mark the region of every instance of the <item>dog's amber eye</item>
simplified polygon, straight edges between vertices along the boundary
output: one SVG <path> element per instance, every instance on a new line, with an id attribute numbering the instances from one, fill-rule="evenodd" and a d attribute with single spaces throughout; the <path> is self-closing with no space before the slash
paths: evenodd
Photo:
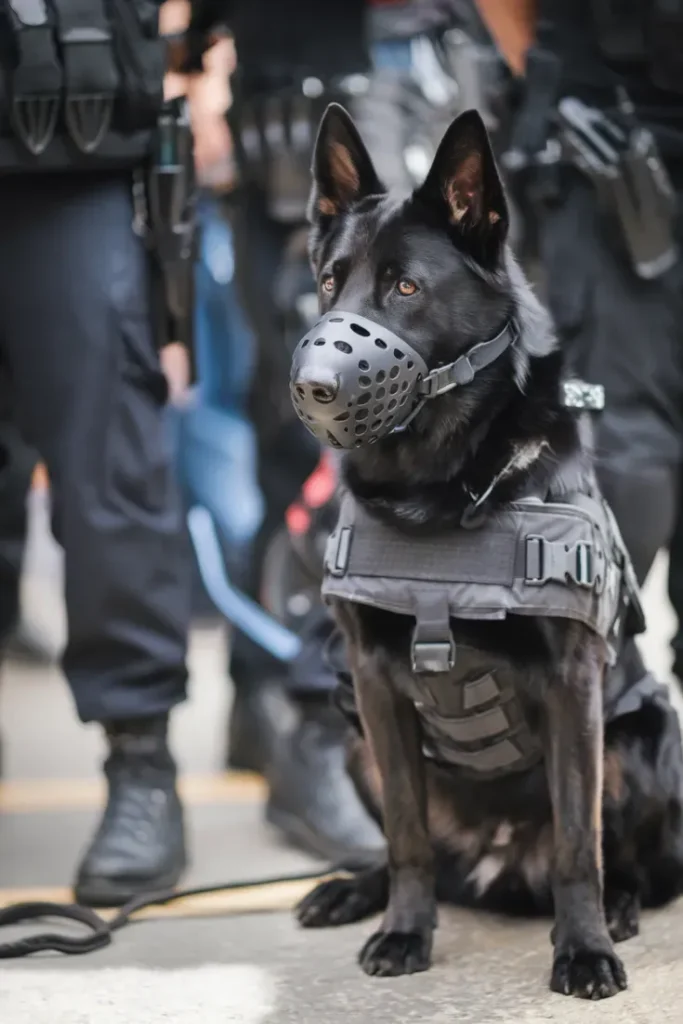
<path id="1" fill-rule="evenodd" d="M 334 275 L 330 274 L 325 274 L 322 279 L 321 284 L 323 291 L 327 293 L 331 293 L 334 289 L 335 285 L 335 280 Z"/>
<path id="2" fill-rule="evenodd" d="M 403 278 L 399 280 L 397 285 L 399 293 L 404 296 L 412 296 L 417 290 L 417 286 L 413 281 Z"/>

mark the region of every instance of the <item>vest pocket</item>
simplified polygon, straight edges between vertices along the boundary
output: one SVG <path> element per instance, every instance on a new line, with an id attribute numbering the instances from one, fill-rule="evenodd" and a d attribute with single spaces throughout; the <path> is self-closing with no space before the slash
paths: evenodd
<path id="1" fill-rule="evenodd" d="M 115 117 L 115 127 L 126 134 L 154 127 L 163 103 L 163 82 L 165 70 L 165 45 L 159 36 L 158 27 L 158 7 L 150 0 L 108 0 L 115 54 L 121 80 L 121 92 L 117 102 Z"/>

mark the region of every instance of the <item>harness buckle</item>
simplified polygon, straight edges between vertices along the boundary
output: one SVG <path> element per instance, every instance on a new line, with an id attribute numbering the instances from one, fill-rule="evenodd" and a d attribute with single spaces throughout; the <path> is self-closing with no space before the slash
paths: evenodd
<path id="1" fill-rule="evenodd" d="M 452 638 L 448 641 L 440 642 L 418 641 L 413 638 L 411 645 L 411 663 L 413 673 L 418 674 L 430 673 L 431 674 L 446 673 L 454 667 L 456 651 L 454 642 Z"/>
<path id="2" fill-rule="evenodd" d="M 539 586 L 545 584 L 548 578 L 545 574 L 545 539 L 540 536 L 527 536 L 525 544 L 525 581 L 527 585 L 534 586 Z"/>
<path id="3" fill-rule="evenodd" d="M 549 581 L 564 582 L 570 580 L 580 587 L 593 588 L 597 586 L 601 578 L 597 570 L 597 562 L 601 561 L 601 557 L 596 558 L 593 542 L 579 541 L 571 548 L 561 542 L 550 543 L 542 536 L 533 535 L 526 538 L 525 549 L 525 583 L 530 586 L 541 586 Z"/>
<path id="4" fill-rule="evenodd" d="M 475 376 L 475 369 L 470 360 L 468 354 L 464 354 L 453 362 L 436 368 L 428 373 L 420 383 L 420 391 L 428 397 L 433 398 L 446 393 L 457 387 L 466 385 L 472 382 Z"/>
<path id="5" fill-rule="evenodd" d="M 434 369 L 424 376 L 419 387 L 420 392 L 429 398 L 433 398 L 453 388 L 455 384 L 451 377 L 451 372 L 453 365 L 452 363 Z"/>
<path id="6" fill-rule="evenodd" d="M 593 555 L 593 547 L 592 543 L 580 541 L 575 546 L 573 552 L 575 559 L 575 566 L 573 576 L 570 568 L 569 573 L 578 586 L 593 587 L 596 582 L 596 578 Z"/>
<path id="7" fill-rule="evenodd" d="M 332 534 L 328 543 L 326 554 L 326 568 L 330 575 L 337 577 L 343 577 L 346 573 L 349 562 L 353 527 L 342 527 L 336 535 Z"/>

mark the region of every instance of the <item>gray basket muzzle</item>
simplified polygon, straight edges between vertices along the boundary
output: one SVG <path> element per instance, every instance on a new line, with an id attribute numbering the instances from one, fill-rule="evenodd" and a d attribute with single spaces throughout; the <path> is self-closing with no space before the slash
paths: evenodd
<path id="1" fill-rule="evenodd" d="M 295 410 L 308 429 L 322 442 L 336 448 L 354 448 L 376 441 L 400 425 L 409 415 L 417 398 L 415 393 L 418 383 L 428 372 L 427 364 L 412 347 L 392 332 L 374 321 L 356 314 L 333 310 L 327 314 L 301 339 L 294 353 L 290 382 L 290 389 Z"/>

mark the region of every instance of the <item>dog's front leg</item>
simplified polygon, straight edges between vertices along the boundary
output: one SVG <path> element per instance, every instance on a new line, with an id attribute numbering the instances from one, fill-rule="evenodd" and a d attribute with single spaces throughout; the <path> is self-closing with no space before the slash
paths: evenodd
<path id="1" fill-rule="evenodd" d="M 384 829 L 388 844 L 389 872 L 389 899 L 381 929 L 370 938 L 360 953 L 359 962 L 367 974 L 393 976 L 425 970 L 429 967 L 436 913 L 433 858 L 427 823 L 425 776 L 420 723 L 413 703 L 398 691 L 392 678 L 391 666 L 383 655 L 356 648 L 351 659 L 361 719 L 377 765 L 381 781 Z"/>
<path id="2" fill-rule="evenodd" d="M 613 948 L 604 917 L 602 887 L 602 776 L 603 754 L 602 689 L 604 661 L 598 642 L 582 626 L 565 627 L 554 631 L 552 647 L 558 656 L 559 666 L 546 693 L 546 762 L 554 816 L 554 862 L 553 891 L 555 908 L 554 951 L 551 988 L 563 994 L 595 999 L 610 997 L 627 986 L 625 971 Z"/>

